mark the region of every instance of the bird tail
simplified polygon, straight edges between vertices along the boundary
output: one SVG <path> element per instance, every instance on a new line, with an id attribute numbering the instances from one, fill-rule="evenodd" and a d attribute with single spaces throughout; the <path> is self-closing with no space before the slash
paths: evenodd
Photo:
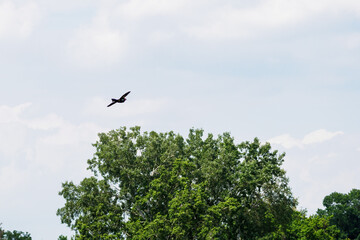
<path id="1" fill-rule="evenodd" d="M 118 100 L 113 98 L 111 99 L 114 103 L 115 102 Z"/>

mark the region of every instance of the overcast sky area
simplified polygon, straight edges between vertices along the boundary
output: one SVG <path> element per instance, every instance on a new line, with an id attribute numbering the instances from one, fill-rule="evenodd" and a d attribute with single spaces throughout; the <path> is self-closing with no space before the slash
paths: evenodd
<path id="1" fill-rule="evenodd" d="M 186 136 L 190 128 L 200 128 L 215 135 L 229 131 L 237 143 L 250 141 L 257 137 L 263 142 L 270 142 L 273 148 L 286 153 L 283 167 L 287 172 L 293 194 L 299 199 L 299 209 L 306 208 L 311 215 L 322 206 L 323 197 L 333 192 L 347 193 L 353 188 L 360 188 L 360 4 L 360 0 L 211 0 L 141 0 L 105 1 L 49 0 L 17 1 L 0 0 L 0 222 L 5 230 L 28 231 L 34 239 L 44 240 L 55 239 L 61 234 L 70 235 L 70 229 L 61 223 L 55 211 L 64 205 L 64 200 L 58 194 L 64 181 L 71 180 L 77 183 L 90 174 L 86 169 L 88 160 L 96 150 L 91 144 L 96 142 L 98 133 L 125 126 L 141 126 L 143 131 L 173 131 Z M 111 100 L 130 90 L 126 103 L 107 107 Z"/>

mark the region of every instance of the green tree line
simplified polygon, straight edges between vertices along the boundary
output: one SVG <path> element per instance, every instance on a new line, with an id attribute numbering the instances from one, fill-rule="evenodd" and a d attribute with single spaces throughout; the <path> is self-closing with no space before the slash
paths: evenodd
<path id="1" fill-rule="evenodd" d="M 73 239 L 291 239 L 355 239 L 358 235 L 359 224 L 355 221 L 354 228 L 348 229 L 340 210 L 336 208 L 333 198 L 327 196 L 324 200 L 325 210 L 319 210 L 317 214 L 306 218 L 305 212 L 296 210 L 297 202 L 291 192 L 285 172 L 281 167 L 286 155 L 272 149 L 269 143 L 261 144 L 258 138 L 237 144 L 228 132 L 215 137 L 211 134 L 205 136 L 203 130 L 190 129 L 187 139 L 173 132 L 159 133 L 153 131 L 141 133 L 140 127 L 123 128 L 99 134 L 99 139 L 94 145 L 96 151 L 93 158 L 88 161 L 88 169 L 93 172 L 93 176 L 85 179 L 77 185 L 70 181 L 63 183 L 60 194 L 66 201 L 65 206 L 57 210 L 57 214 L 61 219 L 62 223 L 67 224 L 75 233 Z M 355 211 L 351 217 L 359 219 L 359 212 Z M 360 200 L 359 195 L 353 194 L 356 199 Z M 348 207 L 355 206 L 348 201 Z"/>
<path id="2" fill-rule="evenodd" d="M 32 239 L 30 233 L 26 232 L 19 231 L 15 230 L 11 231 L 2 229 L 1 225 L 3 225 L 0 222 L 0 240 L 30 240 Z"/>
<path id="3" fill-rule="evenodd" d="M 203 130 L 191 129 L 186 137 L 173 133 L 141 132 L 139 127 L 127 128 L 123 127 L 106 133 L 100 133 L 98 141 L 93 145 L 96 150 L 92 159 L 88 160 L 88 168 L 94 175 L 84 179 L 78 184 L 68 181 L 62 184 L 62 189 L 59 194 L 65 199 L 65 205 L 56 212 L 62 223 L 66 224 L 75 232 L 71 239 L 196 239 L 207 239 L 292 240 L 299 239 L 303 240 L 352 239 L 360 239 L 360 190 L 354 189 L 347 194 L 334 192 L 324 198 L 324 209 L 319 209 L 315 215 L 306 216 L 306 210 L 297 210 L 297 201 L 292 194 L 282 163 L 284 162 L 285 154 L 272 149 L 269 143 L 262 144 L 257 138 L 237 144 L 228 132 L 215 137 L 211 134 L 205 135 Z M 31 240 L 30 234 L 19 231 L 6 231 L 0 226 L 0 240 Z M 67 240 L 66 236 L 61 235 L 57 240 Z"/>

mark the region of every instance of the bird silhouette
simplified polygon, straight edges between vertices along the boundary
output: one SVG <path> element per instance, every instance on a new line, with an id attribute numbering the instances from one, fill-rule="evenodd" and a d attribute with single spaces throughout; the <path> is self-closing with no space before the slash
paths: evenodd
<path id="1" fill-rule="evenodd" d="M 119 99 L 114 99 L 113 97 L 112 102 L 106 107 L 109 107 L 116 103 L 122 103 L 126 101 L 126 96 L 131 92 L 129 91 L 127 92 L 120 97 Z"/>

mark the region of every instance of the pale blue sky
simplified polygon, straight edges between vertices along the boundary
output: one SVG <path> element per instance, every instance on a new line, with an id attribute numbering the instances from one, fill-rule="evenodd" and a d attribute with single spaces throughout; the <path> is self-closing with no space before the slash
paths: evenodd
<path id="1" fill-rule="evenodd" d="M 96 141 L 97 133 L 125 126 L 141 125 L 143 130 L 172 131 L 185 135 L 193 127 L 217 134 L 228 130 L 238 142 L 258 137 L 263 142 L 270 141 L 275 149 L 286 152 L 284 167 L 287 172 L 294 195 L 299 198 L 299 208 L 307 208 L 311 214 L 321 207 L 324 196 L 334 191 L 347 192 L 354 188 L 360 188 L 360 130 L 359 126 L 360 90 L 360 2 L 356 0 L 319 0 L 203 1 L 178 0 L 76 1 L 54 1 L 44 0 L 20 1 L 0 0 L 0 193 L 0 221 L 5 229 L 15 229 L 30 232 L 35 239 L 53 239 L 70 232 L 54 213 L 64 203 L 57 194 L 61 189 L 61 182 L 68 180 L 80 181 L 86 174 L 86 161 L 95 152 L 91 145 Z M 128 90 L 132 91 L 126 104 L 105 108 L 111 98 L 120 96 Z"/>

